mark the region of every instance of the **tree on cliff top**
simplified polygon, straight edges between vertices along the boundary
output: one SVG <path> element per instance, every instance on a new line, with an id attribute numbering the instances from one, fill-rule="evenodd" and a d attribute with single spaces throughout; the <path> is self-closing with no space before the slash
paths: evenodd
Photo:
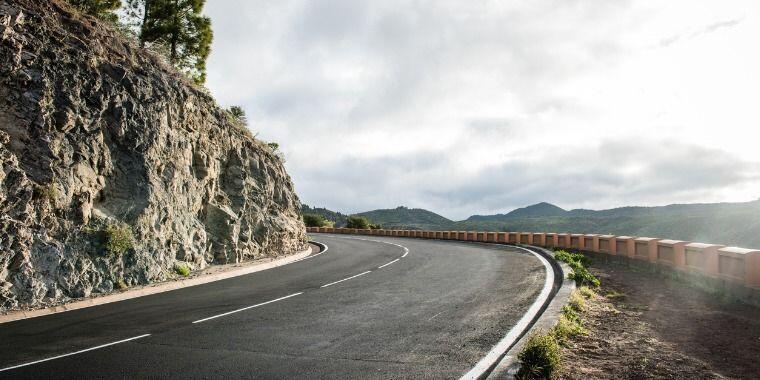
<path id="1" fill-rule="evenodd" d="M 129 10 L 134 14 L 139 13 L 142 17 L 139 33 L 139 37 L 142 44 L 156 44 L 165 46 L 169 61 L 198 84 L 204 83 L 206 75 L 206 61 L 210 52 L 210 47 L 213 37 L 210 18 L 201 15 L 205 0 L 128 0 Z"/>
<path id="2" fill-rule="evenodd" d="M 107 21 L 115 22 L 118 20 L 118 16 L 114 12 L 121 7 L 121 0 L 68 0 L 68 2 L 83 12 Z"/>
<path id="3" fill-rule="evenodd" d="M 369 229 L 372 224 L 369 219 L 365 217 L 354 215 L 348 217 L 346 227 L 348 228 L 365 229 Z"/>

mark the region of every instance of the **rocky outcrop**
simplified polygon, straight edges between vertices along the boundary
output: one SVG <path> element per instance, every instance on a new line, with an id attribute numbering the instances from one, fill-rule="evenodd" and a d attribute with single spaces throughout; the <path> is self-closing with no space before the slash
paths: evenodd
<path id="1" fill-rule="evenodd" d="M 96 20 L 79 15 L 60 1 L 0 0 L 0 309 L 46 305 L 130 285 L 171 278 L 178 262 L 193 269 L 216 263 L 227 263 L 293 252 L 305 248 L 305 230 L 298 217 L 299 201 L 280 159 L 264 144 L 255 140 L 245 128 L 235 124 L 208 94 L 198 89 L 157 59 Z"/>

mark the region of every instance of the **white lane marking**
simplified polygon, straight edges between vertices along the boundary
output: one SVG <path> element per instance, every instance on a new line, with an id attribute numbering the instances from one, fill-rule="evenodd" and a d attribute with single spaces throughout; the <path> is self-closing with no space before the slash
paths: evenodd
<path id="1" fill-rule="evenodd" d="M 377 268 L 380 269 L 392 264 L 400 260 L 401 259 L 396 259 L 392 261 L 382 265 Z"/>
<path id="2" fill-rule="evenodd" d="M 326 244 L 319 242 L 321 244 L 325 247 L 325 249 L 317 254 L 308 256 L 304 258 L 299 259 L 294 261 L 294 263 L 297 262 L 313 258 L 318 256 L 328 251 L 329 249 L 329 248 Z"/>
<path id="3" fill-rule="evenodd" d="M 326 284 L 321 286 L 321 288 L 323 288 L 336 284 L 355 278 L 366 274 L 371 273 L 371 271 L 366 271 L 364 272 L 359 274 L 340 280 Z"/>
<path id="4" fill-rule="evenodd" d="M 272 303 L 293 297 L 299 295 L 303 294 L 303 292 L 299 292 L 293 294 L 268 301 L 254 305 L 235 310 L 217 315 L 202 319 L 192 322 L 194 324 L 204 322 L 213 319 L 239 312 L 254 308 Z"/>
<path id="5" fill-rule="evenodd" d="M 27 363 L 22 364 L 0 369 L 0 372 L 6 371 L 18 368 L 32 365 L 66 357 L 87 352 L 111 346 L 118 344 L 127 342 L 146 337 L 152 334 L 144 334 L 142 335 L 133 337 L 114 342 L 109 343 L 85 349 L 74 352 L 56 356 Z"/>
<path id="6" fill-rule="evenodd" d="M 392 245 L 404 249 L 404 254 L 400 257 L 402 258 L 407 256 L 409 252 L 409 250 L 407 247 L 397 244 L 389 242 L 377 240 L 368 239 L 353 237 L 349 237 L 341 235 L 327 235 L 327 236 L 335 238 L 341 238 L 345 239 L 358 240 L 374 242 Z"/>
<path id="7" fill-rule="evenodd" d="M 550 295 L 553 286 L 554 278 L 554 271 L 549 262 L 541 255 L 531 250 L 514 246 L 517 248 L 529 252 L 539 259 L 546 269 L 546 279 L 543 288 L 539 295 L 524 315 L 492 349 L 488 354 L 484 357 L 469 371 L 459 379 L 477 379 L 483 376 L 488 369 L 499 361 L 501 355 L 509 349 L 537 314 Z"/>

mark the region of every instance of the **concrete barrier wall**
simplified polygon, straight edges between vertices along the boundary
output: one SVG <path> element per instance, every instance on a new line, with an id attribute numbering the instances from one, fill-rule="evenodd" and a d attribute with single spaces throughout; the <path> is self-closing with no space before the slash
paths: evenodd
<path id="1" fill-rule="evenodd" d="M 720 279 L 760 290 L 760 249 L 749 249 L 719 245 L 657 238 L 607 235 L 530 232 L 451 231 L 389 230 L 378 229 L 374 230 L 325 227 L 307 227 L 307 232 L 388 236 L 468 241 L 508 244 L 527 244 L 550 248 L 573 249 L 593 254 L 598 253 L 621 256 L 669 267 L 677 270 Z"/>

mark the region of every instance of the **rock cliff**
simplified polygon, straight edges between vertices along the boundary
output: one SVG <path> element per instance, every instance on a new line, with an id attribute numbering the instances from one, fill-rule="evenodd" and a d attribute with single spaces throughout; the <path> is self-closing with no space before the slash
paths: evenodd
<path id="1" fill-rule="evenodd" d="M 156 57 L 140 49 L 109 26 L 77 13 L 59 0 L 0 0 L 0 310 L 40 306 L 172 277 L 177 265 L 195 268 L 295 252 L 305 247 L 305 231 L 297 213 L 301 205 L 280 159 L 217 106 L 213 98 L 191 84 Z"/>

